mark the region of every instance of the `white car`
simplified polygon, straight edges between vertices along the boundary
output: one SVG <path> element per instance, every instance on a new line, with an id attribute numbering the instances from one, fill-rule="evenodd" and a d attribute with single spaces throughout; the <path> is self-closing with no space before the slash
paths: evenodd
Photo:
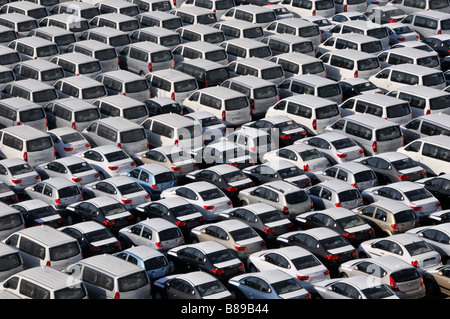
<path id="1" fill-rule="evenodd" d="M 387 198 L 399 201 L 411 207 L 417 214 L 420 220 L 423 220 L 428 217 L 431 213 L 442 210 L 439 200 L 430 193 L 423 185 L 409 181 L 404 181 L 400 182 L 397 182 L 382 186 L 373 187 L 362 191 L 362 197 L 370 202 L 380 201 L 384 198 Z"/>
<path id="2" fill-rule="evenodd" d="M 124 204 L 125 208 L 128 210 L 132 209 L 144 203 L 151 201 L 151 196 L 138 182 L 127 176 L 117 176 L 85 185 L 82 189 L 85 198 L 108 196 L 118 200 L 119 201 Z"/>
<path id="3" fill-rule="evenodd" d="M 70 157 L 65 157 L 43 164 L 36 166 L 36 171 L 44 178 L 60 177 L 65 178 L 72 181 L 78 185 L 78 186 L 82 186 L 100 180 L 100 175 L 88 162 L 81 158 L 76 156 L 68 156 Z"/>
<path id="4" fill-rule="evenodd" d="M 218 219 L 221 212 L 234 206 L 232 202 L 217 186 L 208 182 L 200 181 L 187 184 L 187 185 L 172 187 L 161 192 L 161 198 L 180 197 L 184 198 L 196 207 L 203 215 L 206 221 L 213 221 Z"/>
<path id="5" fill-rule="evenodd" d="M 52 139 L 54 144 L 57 157 L 66 157 L 71 156 L 77 153 L 82 152 L 91 148 L 91 145 L 81 133 L 74 129 L 70 127 L 59 127 L 61 128 L 56 128 L 49 131 L 48 132 Z"/>
<path id="6" fill-rule="evenodd" d="M 254 253 L 249 256 L 247 262 L 250 272 L 271 270 L 274 269 L 279 269 L 302 281 L 302 283 L 313 284 L 330 278 L 330 272 L 320 261 L 320 260 L 307 250 L 301 247 L 295 246 L 289 246 L 280 248 L 266 250 Z"/>
<path id="7" fill-rule="evenodd" d="M 429 226 L 425 226 L 417 227 L 407 231 L 407 233 L 416 235 L 431 245 L 435 250 L 439 252 L 442 258 L 443 264 L 446 264 L 449 259 L 450 251 L 450 223 L 444 223 L 439 225 Z"/>
<path id="8" fill-rule="evenodd" d="M 136 165 L 135 161 L 124 151 L 116 146 L 110 145 L 103 146 L 99 146 L 83 152 L 74 155 L 80 157 L 85 160 L 95 169 L 99 172 L 101 180 L 110 177 L 118 176 L 129 171 L 135 167 Z"/>
<path id="9" fill-rule="evenodd" d="M 406 233 L 397 234 L 384 238 L 377 238 L 363 242 L 358 248 L 358 253 L 360 258 L 372 258 L 382 256 L 395 256 L 420 269 L 431 269 L 442 265 L 441 259 L 441 255 L 429 244 L 422 239 L 415 235 Z"/>
<path id="10" fill-rule="evenodd" d="M 18 158 L 8 158 L 0 161 L 0 181 L 4 182 L 11 189 L 16 192 L 22 192 L 27 187 L 35 184 L 41 180 L 41 177 L 32 166 L 22 159 Z"/>
<path id="11" fill-rule="evenodd" d="M 399 299 L 399 297 L 386 285 L 377 280 L 367 280 L 367 276 L 361 275 L 349 278 L 340 278 L 325 280 L 316 284 L 315 288 L 318 294 L 324 299 Z"/>

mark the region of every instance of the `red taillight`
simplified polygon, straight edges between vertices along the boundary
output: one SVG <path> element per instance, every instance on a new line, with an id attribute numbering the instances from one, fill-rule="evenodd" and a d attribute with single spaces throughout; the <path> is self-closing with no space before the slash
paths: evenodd
<path id="1" fill-rule="evenodd" d="M 90 247 L 89 250 L 94 253 L 97 253 L 101 251 L 101 248 L 97 247 Z"/>
<path id="2" fill-rule="evenodd" d="M 391 224 L 391 228 L 395 230 L 398 230 L 399 229 L 397 225 L 395 224 Z"/>
<path id="3" fill-rule="evenodd" d="M 177 146 L 178 146 L 179 142 L 179 141 L 177 138 L 174 142 L 174 145 Z"/>
<path id="4" fill-rule="evenodd" d="M 401 174 L 399 174 L 398 177 L 400 180 L 407 180 L 411 177 L 409 175 Z"/>
<path id="5" fill-rule="evenodd" d="M 338 158 L 347 158 L 347 156 L 349 155 L 345 154 L 338 153 L 336 154 Z"/>
<path id="6" fill-rule="evenodd" d="M 122 199 L 122 201 L 121 199 L 122 203 L 127 204 L 131 204 L 132 202 L 132 200 L 130 199 Z"/>
<path id="7" fill-rule="evenodd" d="M 207 205 L 203 206 L 204 209 L 208 210 L 212 210 L 216 207 L 214 206 L 208 206 Z"/>
<path id="8" fill-rule="evenodd" d="M 375 140 L 372 145 L 373 152 L 376 153 L 377 153 L 377 143 Z"/>
<path id="9" fill-rule="evenodd" d="M 151 198 L 150 194 L 146 195 L 144 198 L 147 200 L 151 199 Z"/>
<path id="10" fill-rule="evenodd" d="M 222 112 L 222 120 L 226 121 L 226 112 L 224 109 Z"/>
<path id="11" fill-rule="evenodd" d="M 187 222 L 183 221 L 176 221 L 175 224 L 179 227 L 183 227 L 187 225 Z"/>
<path id="12" fill-rule="evenodd" d="M 330 274 L 329 270 L 326 270 L 323 274 L 326 276 L 328 276 Z"/>
<path id="13" fill-rule="evenodd" d="M 417 260 L 413 260 L 412 262 L 411 260 L 411 265 L 415 267 L 416 268 L 420 268 L 419 264 Z"/>
<path id="14" fill-rule="evenodd" d="M 436 205 L 437 207 L 441 205 L 441 203 L 439 201 L 435 203 L 435 207 Z"/>
<path id="15" fill-rule="evenodd" d="M 75 131 L 76 127 L 76 123 L 74 122 L 72 122 L 72 129 L 74 129 Z"/>
<path id="16" fill-rule="evenodd" d="M 228 207 L 229 206 L 232 205 L 232 201 L 231 200 L 227 202 Z"/>
<path id="17" fill-rule="evenodd" d="M 359 152 L 360 155 L 364 154 L 364 150 L 362 149 L 360 149 Z"/>
<path id="18" fill-rule="evenodd" d="M 398 37 L 397 40 L 402 42 L 407 40 L 405 39 L 407 38 L 402 37 Z"/>
<path id="19" fill-rule="evenodd" d="M 162 248 L 163 246 L 161 242 L 156 242 L 155 245 L 157 247 Z"/>
<path id="20" fill-rule="evenodd" d="M 40 175 L 36 175 L 35 178 L 37 180 L 41 179 L 41 176 Z"/>
<path id="21" fill-rule="evenodd" d="M 335 261 L 339 259 L 339 256 L 330 254 L 327 254 L 326 257 L 328 260 Z"/>
<path id="22" fill-rule="evenodd" d="M 172 92 L 171 95 L 171 99 L 174 100 L 175 100 L 175 92 Z"/>
<path id="23" fill-rule="evenodd" d="M 89 143 L 85 144 L 86 149 L 87 148 L 90 148 L 92 146 L 90 145 L 92 144 Z"/>
<path id="24" fill-rule="evenodd" d="M 341 207 L 341 205 L 338 201 L 338 203 L 335 203 L 336 208 L 337 207 Z"/>
<path id="25" fill-rule="evenodd" d="M 283 134 L 279 137 L 281 137 L 281 139 L 286 140 L 288 140 L 292 138 L 292 136 L 290 135 Z"/>
<path id="26" fill-rule="evenodd" d="M 358 70 L 355 70 L 354 74 L 354 78 L 358 78 Z"/>
<path id="27" fill-rule="evenodd" d="M 354 258 L 357 258 L 358 254 L 358 250 L 356 249 L 351 252 L 353 253 L 351 253 Z"/>
<path id="28" fill-rule="evenodd" d="M 242 270 L 242 269 L 246 268 L 245 267 L 244 263 L 240 263 L 242 264 L 239 264 L 238 269 Z"/>
<path id="29" fill-rule="evenodd" d="M 172 167 L 170 168 L 174 171 L 179 171 L 183 168 L 179 167 Z"/>
<path id="30" fill-rule="evenodd" d="M 205 80 L 204 82 L 204 86 L 205 88 L 208 87 L 209 83 L 208 80 Z"/>
<path id="31" fill-rule="evenodd" d="M 424 207 L 416 206 L 411 206 L 411 208 L 415 211 L 421 211 L 423 208 Z"/>
<path id="32" fill-rule="evenodd" d="M 246 250 L 248 248 L 244 246 L 236 246 L 234 247 L 235 249 L 236 250 L 241 252 Z"/>
<path id="33" fill-rule="evenodd" d="M 120 141 L 117 145 L 118 148 L 121 148 L 121 144 Z"/>
<path id="34" fill-rule="evenodd" d="M 303 166 L 303 170 L 306 171 L 310 171 L 310 169 L 308 164 L 306 164 Z"/>
<path id="35" fill-rule="evenodd" d="M 298 275 L 297 278 L 302 281 L 306 281 L 309 280 L 310 277 L 308 276 L 302 276 Z"/>
<path id="36" fill-rule="evenodd" d="M 22 182 L 22 180 L 17 180 L 13 179 L 12 181 L 12 183 L 17 184 L 23 183 Z"/>
<path id="37" fill-rule="evenodd" d="M 105 222 L 103 222 L 105 226 L 113 226 L 115 225 L 115 221 L 105 220 L 103 221 Z"/>
<path id="38" fill-rule="evenodd" d="M 149 62 L 148 67 L 149 72 L 152 72 L 152 64 L 153 63 Z"/>
<path id="39" fill-rule="evenodd" d="M 344 12 L 347 12 L 347 4 L 345 4 L 344 7 L 343 11 L 344 9 Z"/>
<path id="40" fill-rule="evenodd" d="M 223 269 L 219 269 L 213 268 L 212 271 L 215 275 L 221 275 L 225 273 L 225 270 Z"/>
<path id="41" fill-rule="evenodd" d="M 289 215 L 289 210 L 287 206 L 284 206 L 283 208 L 283 212 L 282 210 L 283 214 L 288 215 Z"/>
<path id="42" fill-rule="evenodd" d="M 358 188 L 358 187 L 357 183 L 353 183 L 350 185 L 356 188 Z"/>
<path id="43" fill-rule="evenodd" d="M 27 152 L 24 152 L 23 155 L 23 160 L 27 162 L 28 162 L 28 159 Z"/>
<path id="44" fill-rule="evenodd" d="M 390 282 L 390 286 L 393 291 L 399 291 L 399 288 L 394 279 L 390 276 L 389 278 Z"/>
<path id="45" fill-rule="evenodd" d="M 72 178 L 72 181 L 78 183 L 82 181 L 82 178 Z"/>
<path id="46" fill-rule="evenodd" d="M 48 267 L 51 267 L 51 262 L 48 260 L 46 263 L 47 268 Z"/>
<path id="47" fill-rule="evenodd" d="M 439 35 L 441 35 L 441 30 L 439 29 L 437 33 Z"/>
<path id="48" fill-rule="evenodd" d="M 116 292 L 114 298 L 115 299 L 120 299 L 120 293 L 118 292 Z"/>
<path id="49" fill-rule="evenodd" d="M 343 236 L 348 239 L 353 239 L 357 236 L 355 234 L 345 233 L 344 232 Z"/>
<path id="50" fill-rule="evenodd" d="M 157 184 L 154 184 L 151 186 L 153 190 L 154 188 L 155 190 L 158 189 L 158 185 Z"/>
<path id="51" fill-rule="evenodd" d="M 57 204 L 61 204 L 62 203 L 60 199 L 56 198 L 58 199 L 55 199 L 55 203 Z"/>
<path id="52" fill-rule="evenodd" d="M 230 192 L 236 192 L 240 189 L 237 187 L 229 187 L 231 186 L 227 187 L 227 191 Z"/>
<path id="53" fill-rule="evenodd" d="M 312 12 L 312 16 L 316 16 L 316 10 L 313 10 Z"/>
<path id="54" fill-rule="evenodd" d="M 108 169 L 113 171 L 118 170 L 118 166 L 108 166 Z"/>
<path id="55" fill-rule="evenodd" d="M 315 118 L 312 123 L 313 130 L 317 130 L 317 121 Z"/>
<path id="56" fill-rule="evenodd" d="M 263 228 L 264 232 L 269 233 L 267 234 L 271 234 L 275 233 L 275 229 L 271 228 Z"/>

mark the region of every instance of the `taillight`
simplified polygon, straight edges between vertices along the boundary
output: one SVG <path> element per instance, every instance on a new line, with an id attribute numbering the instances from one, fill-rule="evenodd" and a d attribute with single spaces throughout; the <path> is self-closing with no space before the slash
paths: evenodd
<path id="1" fill-rule="evenodd" d="M 340 202 L 336 203 L 335 204 L 336 207 L 341 207 L 341 206 Z"/>
<path id="2" fill-rule="evenodd" d="M 246 250 L 248 248 L 244 246 L 236 246 L 234 247 L 235 249 L 236 250 L 241 252 Z"/>
<path id="3" fill-rule="evenodd" d="M 149 72 L 152 72 L 152 62 L 149 62 L 148 67 Z"/>
<path id="4" fill-rule="evenodd" d="M 423 208 L 424 207 L 418 206 L 411 206 L 411 208 L 415 211 L 421 211 Z"/>
<path id="5" fill-rule="evenodd" d="M 176 221 L 175 224 L 179 227 L 183 227 L 187 225 L 187 222 L 183 221 Z"/>
<path id="6" fill-rule="evenodd" d="M 310 169 L 308 164 L 306 164 L 303 166 L 303 170 L 306 171 L 310 171 Z"/>
<path id="7" fill-rule="evenodd" d="M 23 155 L 23 160 L 26 162 L 28 162 L 28 159 L 27 152 L 24 152 Z"/>
<path id="8" fill-rule="evenodd" d="M 364 154 L 364 150 L 362 149 L 360 149 L 359 152 L 360 155 Z"/>
<path id="9" fill-rule="evenodd" d="M 435 206 L 439 207 L 441 204 L 439 201 L 435 203 Z"/>
<path id="10" fill-rule="evenodd" d="M 263 228 L 264 232 L 270 234 L 271 234 L 275 233 L 275 229 L 271 228 Z"/>
<path id="11" fill-rule="evenodd" d="M 389 278 L 390 282 L 390 286 L 392 290 L 397 291 L 399 291 L 399 288 L 394 279 L 390 276 Z"/>
<path id="12" fill-rule="evenodd" d="M 127 204 L 131 204 L 132 202 L 132 200 L 130 199 L 122 199 L 122 201 L 121 199 L 122 203 Z"/>
<path id="13" fill-rule="evenodd" d="M 395 230 L 398 230 L 399 229 L 397 225 L 395 224 L 391 224 L 391 228 Z"/>
<path id="14" fill-rule="evenodd" d="M 327 254 L 326 257 L 328 260 L 335 261 L 339 259 L 339 256 L 330 254 Z"/>
<path id="15" fill-rule="evenodd" d="M 343 236 L 348 239 L 353 239 L 357 236 L 355 234 L 345 233 L 344 232 Z"/>
<path id="16" fill-rule="evenodd" d="M 150 194 L 146 195 L 144 198 L 147 200 L 151 199 L 151 198 Z"/>
<path id="17" fill-rule="evenodd" d="M 80 178 L 72 178 L 72 181 L 78 183 L 82 181 L 82 178 L 78 177 Z"/>
<path id="18" fill-rule="evenodd" d="M 416 268 L 420 268 L 419 264 L 417 260 L 413 260 L 412 262 L 411 260 L 411 265 L 415 267 Z"/>
<path id="19" fill-rule="evenodd" d="M 316 10 L 313 10 L 312 12 L 312 16 L 316 16 Z"/>
<path id="20" fill-rule="evenodd" d="M 75 131 L 76 127 L 76 123 L 74 122 L 72 122 L 72 129 L 74 129 Z"/>
<path id="21" fill-rule="evenodd" d="M 344 9 L 344 12 L 347 12 L 347 4 L 345 4 L 344 7 L 343 11 Z"/>
<path id="22" fill-rule="evenodd" d="M 177 139 L 174 141 L 174 145 L 177 146 L 178 146 L 179 140 Z"/>
<path id="23" fill-rule="evenodd" d="M 113 226 L 115 225 L 115 221 L 105 220 L 103 221 L 105 222 L 103 222 L 105 226 Z"/>
<path id="24" fill-rule="evenodd" d="M 373 152 L 376 153 L 377 153 L 377 141 L 374 141 L 372 145 Z"/>
<path id="25" fill-rule="evenodd" d="M 229 206 L 232 205 L 232 201 L 231 200 L 227 202 L 228 207 Z"/>
<path id="26" fill-rule="evenodd" d="M 345 154 L 338 153 L 336 154 L 338 158 L 343 158 L 343 159 L 347 158 L 347 156 L 349 155 Z"/>
<path id="27" fill-rule="evenodd" d="M 174 100 L 175 100 L 175 92 L 172 92 L 171 95 L 171 99 Z"/>
<path id="28" fill-rule="evenodd" d="M 205 88 L 208 87 L 209 83 L 208 80 L 205 80 L 204 82 L 204 86 Z"/>
<path id="29" fill-rule="evenodd" d="M 317 121 L 315 118 L 312 123 L 313 130 L 317 130 Z"/>
<path id="30" fill-rule="evenodd" d="M 113 171 L 118 170 L 118 166 L 108 166 L 108 169 Z"/>
<path id="31" fill-rule="evenodd" d="M 240 189 L 237 187 L 233 187 L 229 186 L 228 188 L 227 186 L 227 191 L 230 192 L 236 192 Z"/>
<path id="32" fill-rule="evenodd" d="M 156 242 L 155 245 L 157 247 L 162 248 L 163 246 L 161 242 Z"/>
<path id="33" fill-rule="evenodd" d="M 292 136 L 290 135 L 283 134 L 280 136 L 282 140 L 288 140 L 292 138 Z"/>
<path id="34" fill-rule="evenodd" d="M 158 189 L 158 185 L 156 184 L 154 184 L 150 187 L 153 187 L 151 188 L 157 190 Z"/>
<path id="35" fill-rule="evenodd" d="M 170 168 L 174 171 L 179 171 L 183 168 L 179 167 L 172 167 Z"/>
<path id="36" fill-rule="evenodd" d="M 283 214 L 288 215 L 289 215 L 289 210 L 287 206 L 284 206 L 282 212 L 283 210 Z"/>
<path id="37" fill-rule="evenodd" d="M 208 206 L 207 205 L 203 206 L 204 209 L 208 210 L 212 210 L 216 207 L 214 206 Z"/>
<path id="38" fill-rule="evenodd" d="M 329 276 L 330 273 L 329 270 L 326 270 L 326 272 L 325 270 L 323 274 L 326 276 Z"/>
<path id="39" fill-rule="evenodd" d="M 400 180 L 407 180 L 411 177 L 409 175 L 401 174 L 399 174 L 398 177 Z"/>
<path id="40" fill-rule="evenodd" d="M 358 78 L 358 70 L 355 70 L 354 74 L 354 78 Z"/>
<path id="41" fill-rule="evenodd" d="M 120 141 L 117 145 L 118 148 L 121 148 L 121 144 Z"/>
<path id="42" fill-rule="evenodd" d="M 63 149 L 67 152 L 72 152 L 73 150 L 73 148 L 71 147 L 66 147 Z"/>
<path id="43" fill-rule="evenodd" d="M 215 275 L 221 275 L 225 273 L 225 271 L 226 270 L 222 269 L 213 268 L 212 271 Z"/>
<path id="44" fill-rule="evenodd" d="M 90 247 L 89 250 L 94 253 L 97 253 L 101 251 L 101 248 L 97 247 Z"/>
<path id="45" fill-rule="evenodd" d="M 297 278 L 302 281 L 306 281 L 309 280 L 310 277 L 309 276 L 305 276 L 297 275 Z"/>
<path id="46" fill-rule="evenodd" d="M 49 259 L 46 263 L 47 268 L 48 267 L 51 267 L 51 263 Z"/>
<path id="47" fill-rule="evenodd" d="M 12 183 L 17 184 L 23 183 L 22 182 L 22 180 L 18 180 L 14 179 L 13 178 Z"/>
<path id="48" fill-rule="evenodd" d="M 252 99 L 250 101 L 250 107 L 251 109 L 255 109 L 255 101 L 256 100 Z"/>
<path id="49" fill-rule="evenodd" d="M 60 199 L 56 198 L 58 199 L 55 199 L 55 203 L 57 204 L 61 204 L 62 203 Z"/>
<path id="50" fill-rule="evenodd" d="M 226 121 L 226 112 L 224 109 L 222 112 L 222 120 Z"/>

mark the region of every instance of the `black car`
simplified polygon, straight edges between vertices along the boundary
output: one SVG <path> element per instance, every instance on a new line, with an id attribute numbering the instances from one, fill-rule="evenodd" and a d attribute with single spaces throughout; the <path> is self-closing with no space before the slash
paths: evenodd
<path id="1" fill-rule="evenodd" d="M 257 203 L 255 204 L 251 204 L 244 207 L 237 207 L 223 211 L 219 216 L 219 218 L 224 220 L 231 219 L 235 219 L 240 220 L 254 229 L 264 240 L 268 246 L 275 241 L 276 237 L 289 231 L 291 231 L 294 225 L 288 218 L 288 217 L 270 205 L 263 203 Z"/>
<path id="2" fill-rule="evenodd" d="M 198 243 L 179 246 L 171 249 L 166 253 L 169 261 L 173 262 L 174 266 L 174 271 L 177 273 L 183 273 L 200 270 L 209 273 L 221 281 L 224 282 L 233 277 L 245 273 L 245 267 L 242 261 L 237 256 L 233 250 L 229 249 L 220 243 L 213 241 L 207 241 Z"/>
<path id="3" fill-rule="evenodd" d="M 128 211 L 123 204 L 112 198 L 106 196 L 104 197 L 98 197 L 74 203 L 66 207 L 67 223 L 70 225 L 85 221 L 95 221 L 105 226 L 114 233 L 126 226 L 133 224 L 135 220 L 135 216 Z"/>
<path id="4" fill-rule="evenodd" d="M 196 207 L 183 198 L 179 197 L 170 197 L 172 198 L 162 199 L 153 202 L 142 204 L 136 207 L 136 213 L 139 219 L 143 220 L 147 218 L 162 218 L 171 222 L 178 226 L 178 227 L 182 232 L 185 237 L 189 234 L 191 229 L 197 226 L 204 224 L 205 220 L 203 216 Z"/>
<path id="5" fill-rule="evenodd" d="M 338 268 L 342 263 L 353 259 L 358 258 L 358 252 L 345 237 L 333 230 L 325 227 L 319 227 L 306 230 L 302 230 L 291 232 L 278 236 L 277 239 L 278 244 L 282 247 L 291 246 L 299 246 L 309 251 L 317 257 L 325 266 L 330 271 L 331 277 L 335 276 L 337 274 Z"/>
<path id="6" fill-rule="evenodd" d="M 237 167 L 227 164 L 220 164 L 218 165 L 214 165 L 208 168 L 192 172 L 186 175 L 186 179 L 194 181 L 205 181 L 213 184 L 225 193 L 225 195 L 231 199 L 234 204 L 237 200 L 237 196 L 240 190 L 255 186 L 255 183 L 245 174 Z"/>
<path id="7" fill-rule="evenodd" d="M 54 208 L 50 205 L 41 200 L 37 199 L 32 199 L 28 200 L 22 201 L 10 206 L 20 211 L 22 215 L 25 222 L 25 227 L 30 227 L 40 225 L 45 225 L 56 228 L 60 227 L 64 224 L 64 220 L 59 213 L 56 212 Z"/>
<path id="8" fill-rule="evenodd" d="M 289 182 L 301 188 L 305 188 L 312 185 L 310 176 L 302 170 L 296 165 L 288 161 L 284 160 L 277 160 L 275 161 L 271 161 L 267 163 L 255 166 L 250 167 L 243 169 L 244 173 L 251 178 L 256 185 L 260 185 L 265 183 L 279 180 Z"/>
<path id="9" fill-rule="evenodd" d="M 450 66 L 450 35 L 446 34 L 441 34 L 443 35 L 437 35 L 428 37 L 422 41 L 425 43 L 429 46 L 435 51 L 436 51 L 441 59 L 441 66 L 443 71 L 449 70 Z"/>
<path id="10" fill-rule="evenodd" d="M 438 176 L 417 181 L 419 183 L 423 184 L 426 189 L 430 192 L 440 201 L 442 209 L 450 209 L 450 173 Z"/>
<path id="11" fill-rule="evenodd" d="M 88 221 L 65 227 L 58 229 L 62 232 L 76 238 L 81 248 L 82 252 L 84 258 L 101 254 L 112 254 L 121 251 L 120 241 L 104 226 L 98 223 L 92 221 Z"/>
<path id="12" fill-rule="evenodd" d="M 353 246 L 358 247 L 360 243 L 375 237 L 374 229 L 362 218 L 354 212 L 344 208 L 338 207 L 312 212 L 305 213 L 296 217 L 296 221 L 301 229 L 309 229 L 319 227 L 324 227 L 332 229 L 346 238 Z"/>
<path id="13" fill-rule="evenodd" d="M 307 133 L 306 129 L 290 118 L 286 116 L 280 115 L 274 115 L 276 116 L 271 116 L 243 125 L 247 126 L 260 129 L 266 131 L 276 142 L 278 139 L 279 147 L 291 145 L 296 141 L 305 137 L 306 137 Z"/>

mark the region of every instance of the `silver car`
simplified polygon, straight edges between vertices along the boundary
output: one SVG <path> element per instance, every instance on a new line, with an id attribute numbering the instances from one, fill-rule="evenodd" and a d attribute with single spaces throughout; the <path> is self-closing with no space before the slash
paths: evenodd
<path id="1" fill-rule="evenodd" d="M 74 203 L 82 200 L 83 196 L 81 191 L 79 187 L 73 182 L 65 178 L 60 177 L 56 177 L 39 182 L 33 186 L 29 186 L 25 189 L 25 193 L 32 199 L 40 199 L 49 204 L 58 212 L 64 211 L 67 206 Z"/>
<path id="2" fill-rule="evenodd" d="M 44 164 L 38 165 L 35 170 L 42 176 L 47 178 L 60 177 L 65 178 L 73 182 L 80 187 L 87 184 L 100 180 L 100 174 L 87 162 L 83 159 L 75 156 L 70 156 L 52 161 Z"/>
<path id="3" fill-rule="evenodd" d="M 328 168 L 322 172 L 319 172 L 315 175 L 322 181 L 339 179 L 344 181 L 361 191 L 378 185 L 377 177 L 374 171 L 368 167 L 359 163 L 351 162 L 344 163 L 338 164 Z"/>
<path id="4" fill-rule="evenodd" d="M 285 181 L 273 181 L 257 186 L 248 188 L 240 191 L 238 196 L 242 205 L 248 205 L 258 203 L 265 203 L 272 206 L 287 216 L 291 218 L 303 213 L 308 212 L 312 209 L 313 203 L 306 191 L 300 188 L 295 185 Z"/>
<path id="5" fill-rule="evenodd" d="M 151 218 L 123 228 L 119 230 L 118 238 L 122 248 L 128 248 L 132 246 L 137 246 L 142 245 L 149 246 L 158 251 L 163 252 L 167 251 L 184 243 L 184 238 L 179 228 L 174 224 L 162 218 Z"/>
<path id="6" fill-rule="evenodd" d="M 444 223 L 439 225 L 417 227 L 407 231 L 407 233 L 416 235 L 431 245 L 435 250 L 439 252 L 442 258 L 443 264 L 446 264 L 449 259 L 450 251 L 450 240 L 449 242 L 450 234 L 450 223 Z"/>
<path id="7" fill-rule="evenodd" d="M 137 182 L 133 179 L 127 176 L 118 176 L 114 177 L 111 177 L 104 180 L 98 181 L 84 185 L 82 189 L 83 193 L 88 197 L 95 197 L 108 196 L 116 199 L 124 204 L 127 210 L 132 209 L 141 204 L 151 201 L 150 194 Z"/>
<path id="8" fill-rule="evenodd" d="M 306 189 L 313 202 L 314 209 L 324 209 L 336 207 L 341 207 L 349 209 L 355 208 L 363 204 L 363 199 L 358 189 L 344 181 L 335 179 L 333 180 L 325 181 Z"/>
<path id="9" fill-rule="evenodd" d="M 340 265 L 339 270 L 340 276 L 346 278 L 344 277 L 366 276 L 372 280 L 378 280 L 384 284 L 389 286 L 396 295 L 402 299 L 417 299 L 425 297 L 425 287 L 420 273 L 414 266 L 394 256 L 382 256 L 380 257 L 358 259 L 346 262 Z"/>
<path id="10" fill-rule="evenodd" d="M 70 127 L 60 127 L 47 131 L 52 138 L 54 144 L 57 157 L 66 157 L 71 156 L 77 153 L 82 152 L 91 148 L 91 145 L 81 133 L 74 129 Z"/>
<path id="11" fill-rule="evenodd" d="M 11 158 L 7 159 L 0 160 L 0 180 L 8 185 L 14 192 L 18 193 L 23 192 L 26 187 L 30 186 L 35 184 L 41 180 L 41 176 L 35 170 L 32 166 L 22 159 L 18 158 Z"/>

